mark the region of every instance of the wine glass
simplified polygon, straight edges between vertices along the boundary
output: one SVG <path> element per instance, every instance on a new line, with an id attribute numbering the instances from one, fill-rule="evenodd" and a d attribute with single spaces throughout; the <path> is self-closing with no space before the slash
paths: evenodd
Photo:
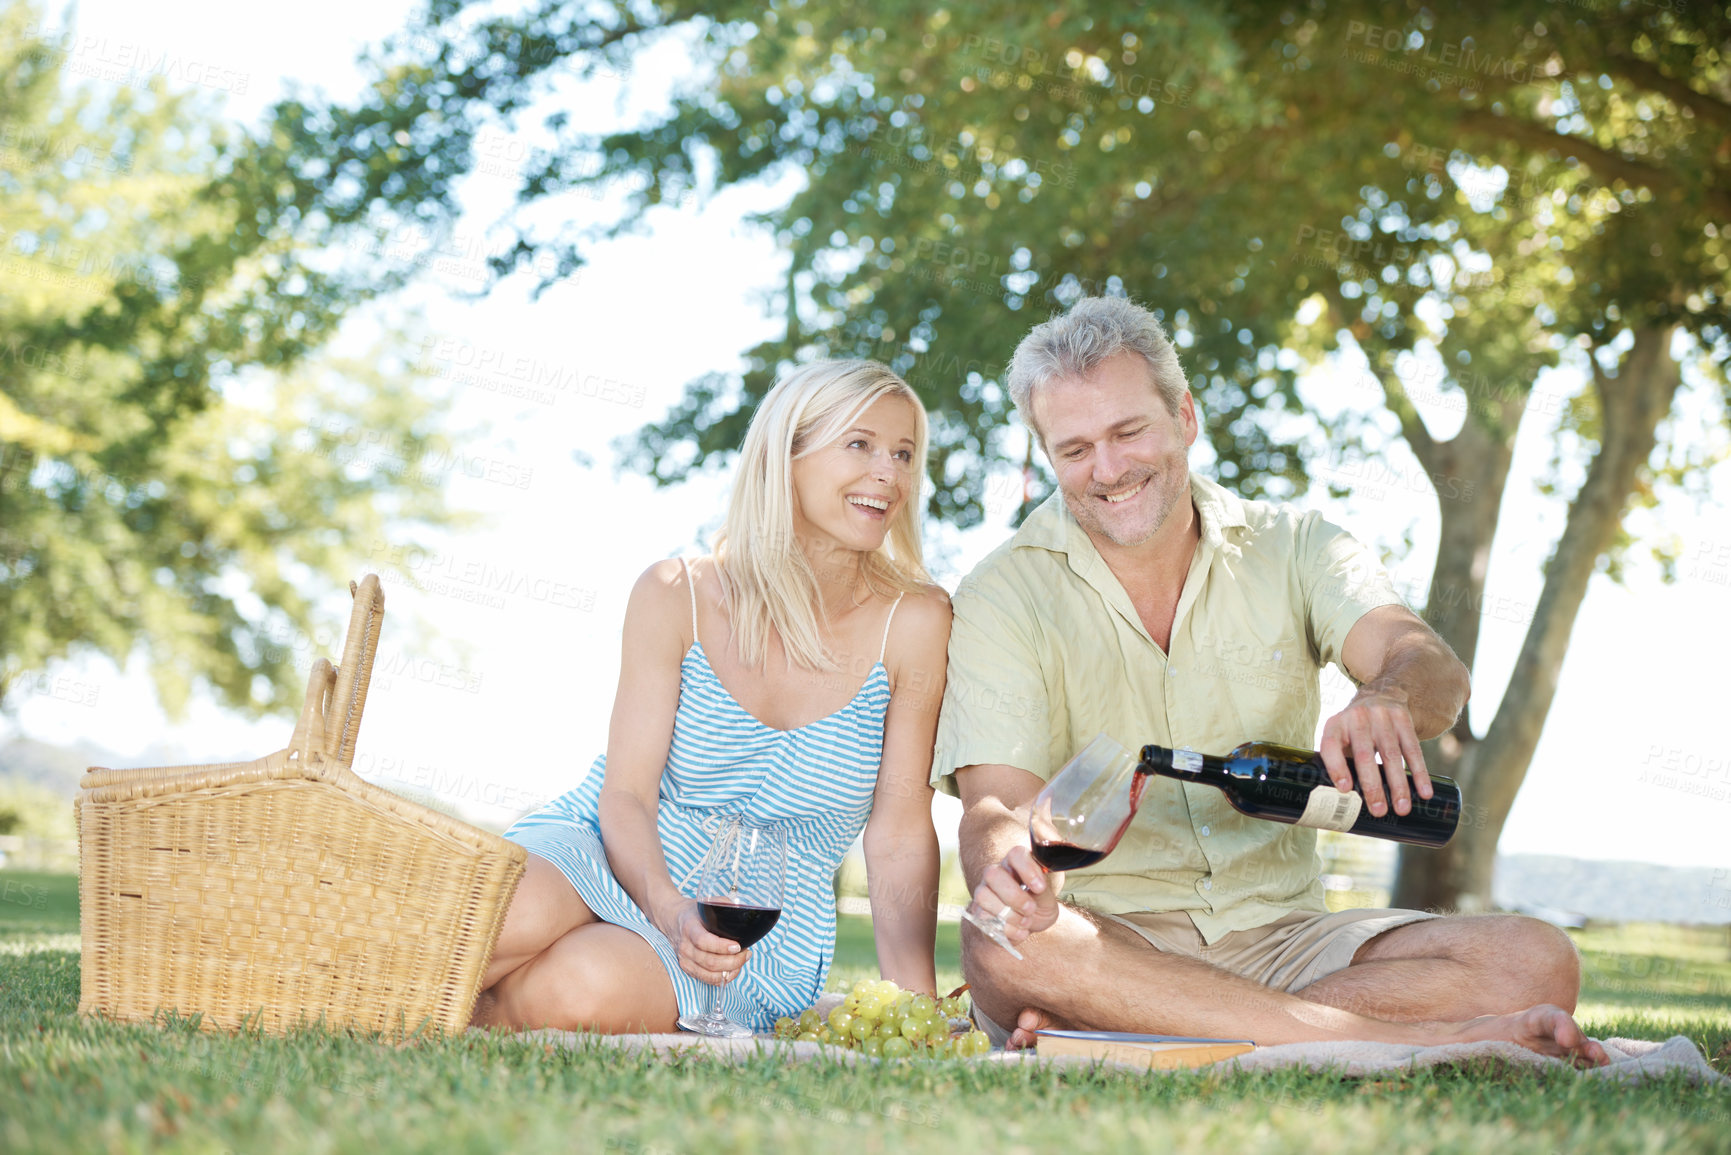
<path id="1" fill-rule="evenodd" d="M 784 827 L 746 817 L 724 818 L 699 868 L 696 895 L 702 924 L 711 932 L 748 948 L 768 934 L 778 920 L 783 907 L 788 838 Z M 752 1028 L 731 1021 L 720 1008 L 720 986 L 711 984 L 708 1010 L 703 1016 L 685 1015 L 678 1020 L 679 1027 L 711 1037 L 736 1038 L 754 1035 Z"/>
<path id="2" fill-rule="evenodd" d="M 1047 873 L 1093 866 L 1115 848 L 1134 815 L 1147 780 L 1139 771 L 1137 757 L 1103 732 L 1071 759 L 1037 795 L 1030 812 L 1029 829 L 1032 854 L 1036 863 Z M 1006 938 L 1004 917 L 986 914 L 974 901 L 961 916 L 1019 960 L 1024 957 Z"/>

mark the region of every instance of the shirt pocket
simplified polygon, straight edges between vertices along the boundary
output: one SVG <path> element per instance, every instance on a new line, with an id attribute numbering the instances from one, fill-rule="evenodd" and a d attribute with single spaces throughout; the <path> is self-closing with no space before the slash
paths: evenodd
<path id="1" fill-rule="evenodd" d="M 1247 630 L 1233 635 L 1202 635 L 1198 637 L 1198 673 L 1215 681 L 1217 692 L 1212 699 L 1226 731 L 1242 735 L 1241 741 L 1271 741 L 1308 748 L 1312 745 L 1319 710 L 1318 669 L 1303 638 L 1291 629 L 1258 634 Z"/>

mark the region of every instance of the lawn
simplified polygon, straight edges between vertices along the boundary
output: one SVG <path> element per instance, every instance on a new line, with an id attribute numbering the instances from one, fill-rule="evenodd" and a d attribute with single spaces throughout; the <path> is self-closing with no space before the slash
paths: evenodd
<path id="1" fill-rule="evenodd" d="M 476 1036 L 396 1046 L 325 1033 L 259 1038 L 97 1023 L 78 1018 L 77 885 L 71 877 L 0 872 L 0 1152 L 183 1150 L 197 1152 L 573 1151 L 638 1154 L 842 1149 L 850 1152 L 1143 1150 L 1216 1152 L 1300 1149 L 1389 1152 L 1731 1151 L 1731 1091 L 1697 1091 L 1674 1082 L 1628 1088 L 1562 1074 L 1438 1071 L 1368 1082 L 1305 1074 L 1140 1076 L 1120 1073 L 1056 1074 L 952 1062 L 873 1067 L 786 1066 L 768 1059 L 735 1069 L 699 1060 L 659 1062 L 603 1049 L 555 1050 L 523 1039 Z M 1731 1045 L 1731 939 L 1724 928 L 1614 927 L 1578 932 L 1587 967 L 1581 1015 L 1591 1034 L 1657 1038 L 1683 1033 L 1714 1055 Z M 869 922 L 844 916 L 832 986 L 874 973 Z M 959 982 L 955 926 L 947 926 L 940 944 L 941 982 Z"/>

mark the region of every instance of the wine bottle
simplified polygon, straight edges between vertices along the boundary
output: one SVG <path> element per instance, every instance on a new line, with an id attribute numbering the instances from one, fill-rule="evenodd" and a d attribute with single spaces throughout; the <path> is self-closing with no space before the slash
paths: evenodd
<path id="1" fill-rule="evenodd" d="M 1318 753 L 1265 742 L 1250 742 L 1221 758 L 1183 749 L 1174 750 L 1154 745 L 1143 746 L 1138 772 L 1215 786 L 1224 792 L 1231 805 L 1246 816 L 1433 847 L 1447 844 L 1459 823 L 1462 797 L 1457 783 L 1446 777 L 1431 775 L 1433 797 L 1421 799 L 1408 774 L 1411 809 L 1407 815 L 1396 814 L 1391 805 L 1383 816 L 1372 815 L 1359 789 L 1342 792 L 1334 784 Z M 1346 762 L 1358 780 L 1349 755 Z"/>

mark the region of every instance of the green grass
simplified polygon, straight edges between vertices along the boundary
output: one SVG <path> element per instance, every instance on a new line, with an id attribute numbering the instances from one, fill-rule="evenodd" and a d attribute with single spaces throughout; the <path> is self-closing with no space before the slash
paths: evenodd
<path id="1" fill-rule="evenodd" d="M 123 1026 L 79 1019 L 76 884 L 68 877 L 0 872 L 0 1151 L 388 1152 L 547 1151 L 645 1155 L 839 1149 L 850 1152 L 1147 1150 L 1208 1152 L 1265 1150 L 1522 1152 L 1731 1150 L 1731 1091 L 1696 1091 L 1673 1081 L 1632 1087 L 1524 1072 L 1443 1070 L 1368 1082 L 1308 1074 L 1139 1076 L 1120 1073 L 1052 1073 L 953 1063 L 851 1068 L 758 1061 L 736 1068 L 698 1059 L 662 1062 L 602 1048 L 554 1049 L 522 1038 L 478 1036 L 394 1046 L 340 1034 L 309 1032 L 284 1038 L 202 1034 L 186 1027 Z M 1714 1054 L 1731 1039 L 1731 943 L 1721 929 L 1615 928 L 1580 932 L 1588 976 L 1581 1015 L 1592 1034 L 1658 1038 L 1684 1033 Z M 874 972 L 869 923 L 844 917 L 832 986 Z M 940 982 L 958 983 L 955 926 L 944 927 Z"/>

